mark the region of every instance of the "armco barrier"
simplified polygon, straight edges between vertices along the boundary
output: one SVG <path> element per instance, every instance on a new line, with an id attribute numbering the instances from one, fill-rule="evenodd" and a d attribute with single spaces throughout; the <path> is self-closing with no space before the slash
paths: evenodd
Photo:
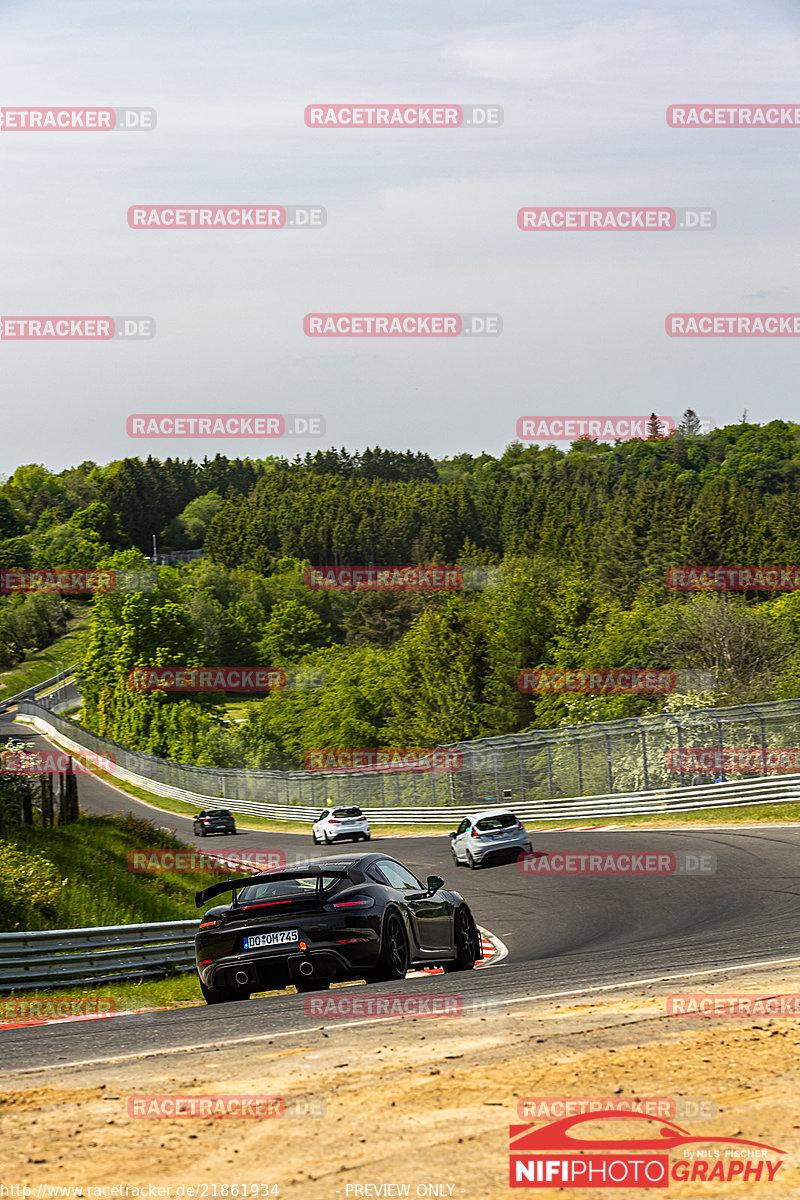
<path id="1" fill-rule="evenodd" d="M 71 677 L 77 668 L 78 664 L 74 664 L 68 668 L 52 677 L 39 683 L 24 691 L 11 696 L 0 699 L 0 713 L 24 700 L 33 699 L 47 689 L 55 686 Z"/>
<path id="2" fill-rule="evenodd" d="M 329 803 L 375 809 L 474 808 L 476 803 L 486 807 L 486 798 L 510 798 L 517 804 L 547 801 L 556 805 L 568 798 L 622 796 L 684 789 L 689 780 L 672 770 L 675 755 L 694 747 L 710 749 L 739 746 L 764 755 L 763 777 L 769 777 L 766 759 L 769 749 L 800 747 L 800 700 L 787 700 L 721 709 L 698 709 L 676 713 L 667 711 L 568 728 L 541 729 L 439 746 L 459 769 L 444 771 L 355 770 L 351 771 L 252 770 L 203 767 L 172 761 L 117 745 L 57 713 L 51 697 L 20 702 L 20 713 L 46 717 L 63 736 L 105 757 L 113 757 L 129 772 L 196 796 L 235 804 L 256 802 L 320 810 Z M 694 779 L 698 786 L 712 783 L 712 774 Z"/>
<path id="3" fill-rule="evenodd" d="M 15 933 L 0 933 L 0 993 L 58 986 L 71 986 L 85 982 L 97 983 L 146 977 L 158 977 L 174 972 L 186 972 L 194 969 L 194 936 L 199 924 L 198 919 L 174 922 Z"/>
<path id="4" fill-rule="evenodd" d="M 783 775 L 776 777 L 692 787 L 530 800 L 515 797 L 501 806 L 496 795 L 491 799 L 478 798 L 468 805 L 448 803 L 432 806 L 360 804 L 372 824 L 454 824 L 477 808 L 510 807 L 524 820 L 594 820 L 624 816 L 655 814 L 750 805 L 772 804 L 800 800 L 800 775 Z M 277 819 L 314 820 L 324 805 L 324 796 L 314 805 L 280 802 L 281 792 L 288 798 L 289 790 L 297 781 L 308 786 L 310 772 L 228 772 L 223 776 L 210 769 L 158 760 L 165 771 L 198 773 L 200 779 L 229 781 L 233 774 L 249 782 L 252 791 L 273 789 L 277 800 L 234 799 L 214 792 L 189 789 L 141 774 L 141 765 L 150 757 L 127 749 L 85 730 L 82 726 L 29 701 L 20 704 L 20 718 L 68 750 L 78 753 L 88 751 L 116 761 L 114 776 L 159 796 L 169 797 L 199 807 L 223 803 L 234 812 Z M 376 788 L 374 774 L 367 779 Z M 138 771 L 125 764 L 140 766 Z"/>

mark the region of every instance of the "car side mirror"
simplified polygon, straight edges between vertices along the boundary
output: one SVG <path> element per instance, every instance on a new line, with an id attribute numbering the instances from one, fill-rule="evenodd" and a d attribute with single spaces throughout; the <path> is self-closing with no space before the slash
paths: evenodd
<path id="1" fill-rule="evenodd" d="M 449 836 L 451 840 L 455 838 L 457 836 L 455 832 L 451 832 L 449 835 Z"/>
<path id="2" fill-rule="evenodd" d="M 432 895 L 440 889 L 444 884 L 444 878 L 434 875 L 429 875 L 427 878 L 427 884 L 428 894 Z"/>

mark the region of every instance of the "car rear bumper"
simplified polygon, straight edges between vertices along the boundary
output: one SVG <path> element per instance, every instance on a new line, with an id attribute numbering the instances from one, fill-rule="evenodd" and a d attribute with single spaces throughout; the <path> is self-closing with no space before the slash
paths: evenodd
<path id="1" fill-rule="evenodd" d="M 478 844 L 474 847 L 470 847 L 470 852 L 476 861 L 481 861 L 490 856 L 526 852 L 531 841 L 530 837 L 526 834 L 514 839 Z"/>
<path id="2" fill-rule="evenodd" d="M 248 987 L 252 990 L 266 990 L 285 987 L 303 980 L 359 977 L 359 971 L 374 964 L 379 945 L 377 936 L 371 936 L 365 931 L 354 941 L 350 941 L 344 946 L 327 942 L 300 952 L 296 946 L 259 952 L 249 952 L 213 960 L 197 967 L 199 976 L 204 984 L 218 990 L 237 987 Z M 241 972 L 247 973 L 248 982 L 244 984 L 236 980 L 236 975 Z"/>

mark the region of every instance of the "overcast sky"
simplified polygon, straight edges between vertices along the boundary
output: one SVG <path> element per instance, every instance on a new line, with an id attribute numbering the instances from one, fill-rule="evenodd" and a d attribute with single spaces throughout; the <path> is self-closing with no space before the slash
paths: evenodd
<path id="1" fill-rule="evenodd" d="M 796 417 L 797 339 L 672 339 L 663 327 L 670 311 L 783 312 L 800 310 L 797 275 L 800 130 L 671 129 L 664 110 L 677 102 L 800 102 L 800 22 L 796 3 L 549 4 L 415 3 L 230 0 L 226 3 L 81 0 L 0 4 L 0 99 L 3 106 L 148 106 L 157 109 L 158 129 L 144 133 L 0 133 L 2 315 L 149 315 L 158 327 L 154 340 L 86 344 L 0 341 L 2 370 L 1 473 L 35 460 L 53 468 L 132 455 L 290 455 L 333 445 L 423 449 L 433 454 L 503 452 L 521 415 L 680 414 L 689 406 L 715 423 Z M 140 412 L 320 413 L 328 425 L 321 440 L 133 440 L 125 433 L 126 416 Z M 713 232 L 522 233 L 515 216 L 523 205 L 711 205 L 719 222 Z M 303 111 L 312 102 L 442 102 L 501 104 L 505 123 L 498 129 L 309 130 Z M 500 312 L 503 335 L 485 339 L 311 339 L 302 332 L 306 312 Z M 131 204 L 321 204 L 328 224 L 319 231 L 131 230 L 125 216 L 130 205 Z"/>

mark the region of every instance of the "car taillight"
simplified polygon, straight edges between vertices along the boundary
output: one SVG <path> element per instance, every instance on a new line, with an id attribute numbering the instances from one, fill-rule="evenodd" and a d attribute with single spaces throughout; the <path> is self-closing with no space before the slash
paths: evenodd
<path id="1" fill-rule="evenodd" d="M 479 836 L 478 833 L 477 829 L 474 827 L 472 827 L 471 832 L 471 836 L 475 837 Z"/>
<path id="2" fill-rule="evenodd" d="M 333 901 L 324 906 L 328 909 L 355 908 L 368 908 L 373 907 L 375 902 L 373 898 L 369 896 L 363 896 L 345 900 L 337 901 Z"/>
<path id="3" fill-rule="evenodd" d="M 337 824 L 342 823 L 341 821 L 330 818 L 328 823 L 331 824 Z"/>
<path id="4" fill-rule="evenodd" d="M 214 918 L 205 919 L 201 921 L 199 929 L 203 929 L 208 928 L 216 926 L 221 923 L 219 918 L 214 917 Z"/>

